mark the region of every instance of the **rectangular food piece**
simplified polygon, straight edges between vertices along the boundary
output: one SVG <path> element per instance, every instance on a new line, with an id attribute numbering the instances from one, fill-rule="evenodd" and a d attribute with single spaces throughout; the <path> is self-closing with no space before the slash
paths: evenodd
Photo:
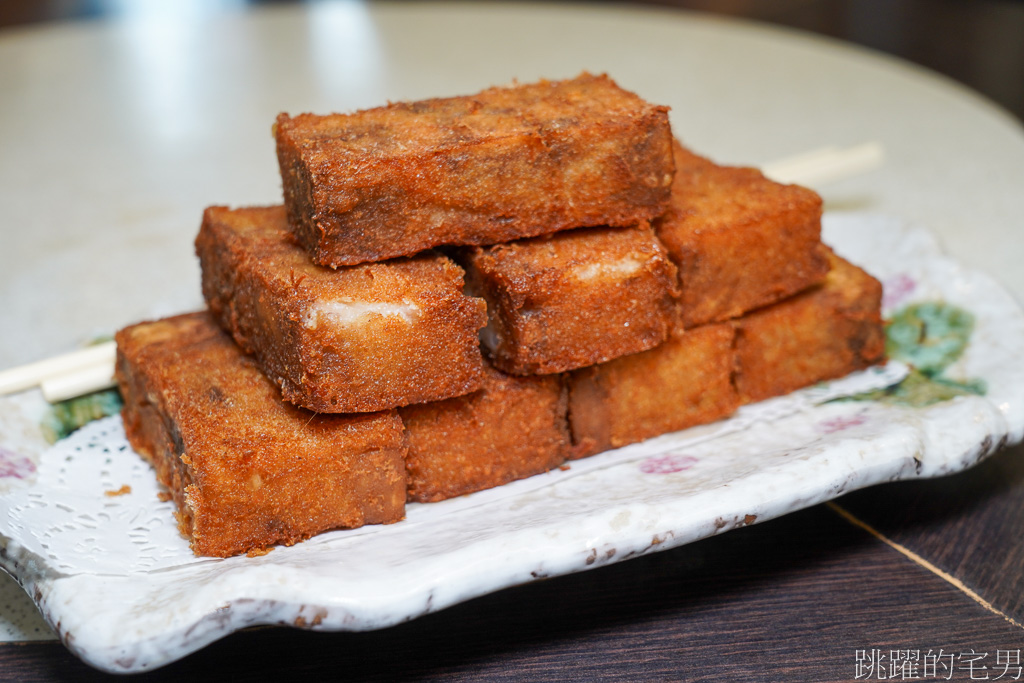
<path id="1" fill-rule="evenodd" d="M 726 417 L 735 412 L 739 402 L 732 380 L 734 329 L 729 323 L 718 323 L 685 330 L 675 326 L 668 341 L 654 349 L 575 371 L 569 375 L 569 416 L 574 449 L 572 457 L 578 458 Z"/>
<path id="2" fill-rule="evenodd" d="M 673 170 L 670 130 L 666 107 L 652 106 L 604 76 L 581 75 L 575 79 L 488 89 L 476 95 L 389 105 L 350 114 L 279 116 L 274 131 L 289 221 L 298 238 L 317 263 L 337 267 L 413 254 L 439 245 L 487 245 L 578 227 L 603 225 L 624 226 L 662 214 L 667 204 Z"/>
<path id="3" fill-rule="evenodd" d="M 489 247 L 468 249 L 460 258 L 466 268 L 469 291 L 487 300 L 489 321 L 480 338 L 484 347 L 498 369 L 514 374 L 544 374 L 566 371 L 649 349 L 666 340 L 675 315 L 676 269 L 647 223 L 635 227 L 581 229 Z"/>
<path id="4" fill-rule="evenodd" d="M 822 200 L 814 191 L 794 185 L 783 185 L 767 179 L 757 169 L 720 166 L 674 143 L 676 171 L 669 210 L 655 222 L 655 230 L 679 269 L 681 317 L 686 328 L 728 319 L 788 297 L 823 280 L 829 268 L 820 239 Z"/>
<path id="5" fill-rule="evenodd" d="M 884 330 L 880 311 L 882 288 L 879 282 L 865 271 L 827 251 L 831 268 L 824 283 L 796 296 L 745 316 L 736 321 L 736 384 L 741 400 L 748 403 L 784 394 L 818 382 L 837 378 L 884 360 Z"/>
<path id="6" fill-rule="evenodd" d="M 482 389 L 469 395 L 444 401 L 401 408 L 399 412 L 405 424 L 409 448 L 407 459 L 408 501 L 433 502 L 493 487 L 550 470 L 564 462 L 569 446 L 569 437 L 566 416 L 566 393 L 560 376 L 514 377 L 487 367 Z"/>
<path id="7" fill-rule="evenodd" d="M 282 402 L 276 389 L 205 311 L 136 325 L 118 332 L 117 378 L 124 398 L 123 416 L 126 433 L 134 449 L 154 465 L 159 481 L 170 490 L 177 506 L 179 528 L 196 554 L 225 557 L 281 544 L 289 545 L 327 530 L 398 521 L 403 518 L 406 482 L 403 458 L 406 450 L 400 419 L 395 411 L 353 415 L 318 415 Z"/>
<path id="8" fill-rule="evenodd" d="M 368 412 L 461 395 L 480 388 L 483 364 L 477 332 L 487 322 L 485 301 L 463 295 L 463 270 L 446 257 L 432 252 L 411 258 L 333 270 L 314 265 L 287 232 L 284 207 L 236 209 L 212 207 L 206 211 L 196 245 L 202 268 L 202 289 L 212 313 L 246 351 L 255 355 L 265 373 L 280 386 L 286 400 L 314 411 L 335 413 Z"/>

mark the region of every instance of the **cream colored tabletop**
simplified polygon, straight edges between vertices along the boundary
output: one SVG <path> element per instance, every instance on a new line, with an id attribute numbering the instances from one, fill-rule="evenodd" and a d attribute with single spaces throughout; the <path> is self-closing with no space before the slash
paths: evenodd
<path id="1" fill-rule="evenodd" d="M 885 145 L 886 164 L 879 170 L 820 188 L 830 211 L 873 211 L 935 230 L 949 253 L 969 266 L 985 270 L 1024 300 L 1024 132 L 1017 121 L 969 91 L 941 77 L 863 50 L 799 34 L 669 10 L 521 4 L 343 3 L 261 8 L 256 11 L 128 15 L 124 19 L 7 30 L 0 37 L 0 368 L 63 352 L 133 321 L 201 307 L 198 270 L 192 244 L 204 206 L 279 203 L 281 194 L 270 128 L 276 113 L 345 111 L 397 100 L 470 93 L 494 84 L 604 72 L 650 101 L 670 106 L 673 129 L 687 144 L 721 162 L 755 165 L 824 145 L 877 141 Z M 0 590 L 12 616 L 29 605 L 6 578 Z M 13 634 L 29 635 L 42 624 L 32 614 L 11 627 Z"/>

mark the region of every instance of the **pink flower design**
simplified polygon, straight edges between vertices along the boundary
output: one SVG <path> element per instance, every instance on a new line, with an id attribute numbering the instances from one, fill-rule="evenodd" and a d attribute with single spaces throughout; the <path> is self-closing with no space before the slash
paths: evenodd
<path id="1" fill-rule="evenodd" d="M 688 455 L 682 454 L 671 453 L 662 455 L 649 457 L 640 464 L 640 470 L 647 474 L 667 474 L 686 470 L 690 468 L 699 461 L 698 458 Z"/>
<path id="2" fill-rule="evenodd" d="M 891 308 L 901 303 L 914 292 L 917 286 L 916 281 L 906 274 L 902 273 L 886 279 L 883 284 L 883 308 Z"/>
<path id="3" fill-rule="evenodd" d="M 22 479 L 26 478 L 31 475 L 36 471 L 36 465 L 31 459 L 1 447 L 0 448 L 0 478 L 11 477 Z"/>
<path id="4" fill-rule="evenodd" d="M 850 416 L 842 416 L 828 419 L 822 422 L 819 427 L 825 434 L 829 434 L 844 430 L 854 426 L 865 424 L 868 418 L 864 415 L 860 413 Z"/>

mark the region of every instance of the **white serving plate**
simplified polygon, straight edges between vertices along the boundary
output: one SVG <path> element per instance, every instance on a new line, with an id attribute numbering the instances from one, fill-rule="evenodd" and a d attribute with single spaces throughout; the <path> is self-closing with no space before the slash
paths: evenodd
<path id="1" fill-rule="evenodd" d="M 195 558 L 175 529 L 172 503 L 159 501 L 153 472 L 128 446 L 118 417 L 92 424 L 42 454 L 37 470 L 0 498 L 0 564 L 32 595 L 44 617 L 73 652 L 96 667 L 113 672 L 143 671 L 170 662 L 236 630 L 259 624 L 277 624 L 324 630 L 369 630 L 393 625 L 486 593 L 536 579 L 575 572 L 677 546 L 835 498 L 845 492 L 887 481 L 936 476 L 961 470 L 1024 436 L 1024 311 L 986 275 L 964 269 L 941 255 L 929 234 L 884 217 L 849 215 L 826 220 L 826 238 L 840 253 L 865 266 L 887 285 L 887 305 L 897 310 L 913 301 L 942 301 L 972 312 L 976 324 L 965 352 L 943 375 L 956 381 L 984 380 L 985 396 L 964 396 L 921 408 L 866 401 L 822 401 L 889 385 L 903 378 L 906 368 L 896 363 L 745 408 L 730 420 L 673 434 L 573 463 L 568 468 L 443 503 L 411 505 L 404 522 L 331 533 L 260 557 Z M 8 414 L 32 415 L 39 396 L 29 392 L 12 401 Z M 108 497 L 127 483 L 131 493 Z"/>

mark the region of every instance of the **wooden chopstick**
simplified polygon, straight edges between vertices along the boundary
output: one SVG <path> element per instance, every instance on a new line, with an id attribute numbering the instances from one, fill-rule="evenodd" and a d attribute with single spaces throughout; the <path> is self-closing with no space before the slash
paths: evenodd
<path id="1" fill-rule="evenodd" d="M 67 373 L 46 378 L 39 384 L 44 398 L 50 403 L 54 403 L 115 386 L 113 361 L 104 360 L 98 363 L 76 369 Z"/>
<path id="2" fill-rule="evenodd" d="M 74 373 L 82 369 L 102 365 L 111 369 L 111 376 L 116 353 L 116 344 L 112 341 L 87 347 L 77 351 L 53 357 L 33 363 L 13 368 L 0 372 L 0 395 L 17 392 L 40 385 L 47 380 Z"/>
<path id="3" fill-rule="evenodd" d="M 857 175 L 880 166 L 884 160 L 884 150 L 881 144 L 874 141 L 850 147 L 842 148 L 834 146 L 825 147 L 763 165 L 761 170 L 768 177 L 779 182 L 815 186 Z"/>
<path id="4" fill-rule="evenodd" d="M 113 370 L 116 353 L 115 342 L 108 342 L 70 353 L 0 372 L 0 395 L 12 393 L 39 386 L 48 402 L 57 402 L 113 386 Z M 779 182 L 818 185 L 859 174 L 880 166 L 884 159 L 884 152 L 880 143 L 871 142 L 846 148 L 830 146 L 766 164 L 761 167 L 766 176 Z"/>

